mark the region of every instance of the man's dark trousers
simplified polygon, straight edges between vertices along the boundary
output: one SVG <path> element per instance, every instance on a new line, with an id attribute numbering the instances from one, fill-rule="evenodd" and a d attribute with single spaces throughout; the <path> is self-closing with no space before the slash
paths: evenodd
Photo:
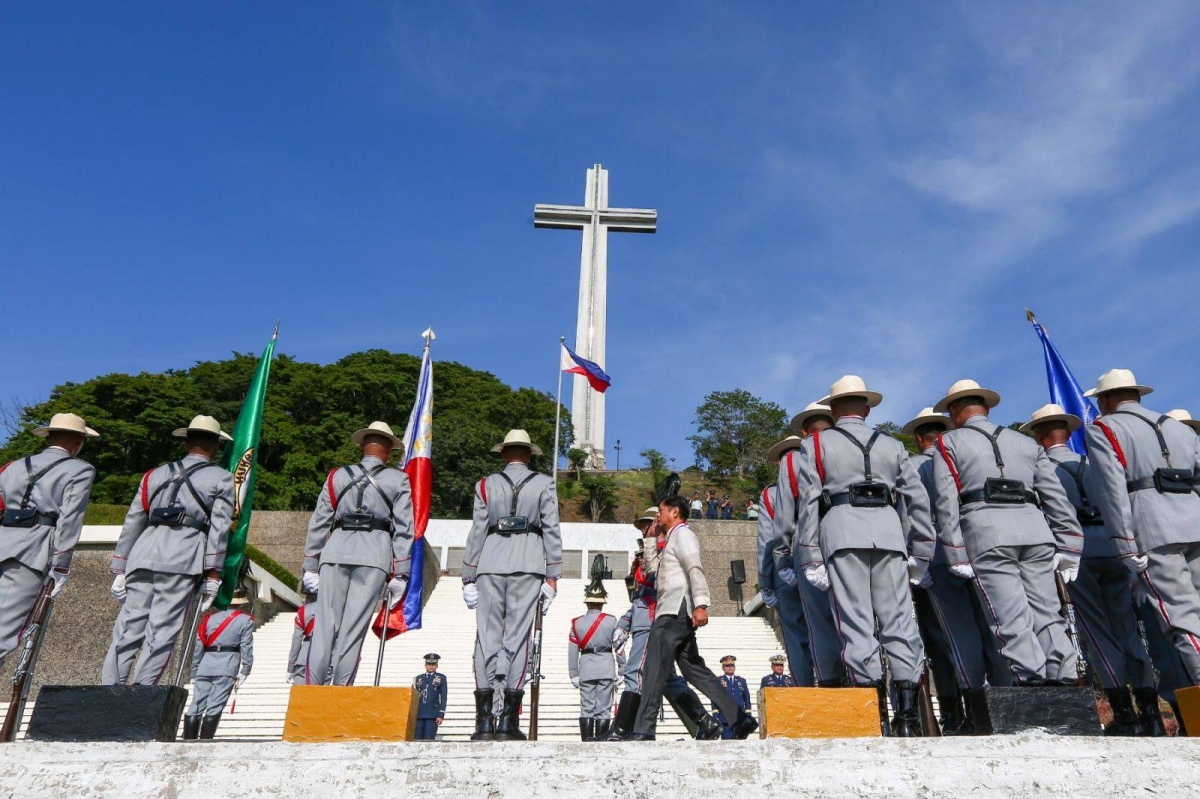
<path id="1" fill-rule="evenodd" d="M 682 611 L 675 615 L 659 614 L 654 621 L 648 639 L 641 706 L 634 729 L 635 733 L 652 734 L 655 730 L 662 702 L 664 688 L 672 661 L 677 663 L 680 673 L 687 681 L 716 705 L 725 718 L 736 721 L 739 717 L 739 707 L 731 695 L 724 689 L 719 680 L 706 666 L 698 650 L 695 631 L 689 615 Z"/>

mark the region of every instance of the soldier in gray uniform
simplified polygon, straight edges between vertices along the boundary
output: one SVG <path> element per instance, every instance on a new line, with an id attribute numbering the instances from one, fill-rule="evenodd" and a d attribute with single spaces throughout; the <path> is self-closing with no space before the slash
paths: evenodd
<path id="1" fill-rule="evenodd" d="M 948 411 L 956 429 L 938 437 L 934 462 L 935 498 L 940 537 L 952 572 L 959 576 L 973 576 L 985 609 L 1017 685 L 1075 684 L 1078 656 L 1061 612 L 1055 570 L 1067 584 L 1076 577 L 1083 548 L 1083 531 L 1052 462 L 1032 439 L 989 421 L 987 412 L 1001 401 L 998 394 L 970 379 L 956 382 L 934 408 L 935 412 Z"/>
<path id="2" fill-rule="evenodd" d="M 927 582 L 913 592 L 918 624 L 929 658 L 937 693 L 944 735 L 971 735 L 975 729 L 975 716 L 984 710 L 982 692 L 985 682 L 995 686 L 1010 686 L 1012 681 L 1007 661 L 1003 658 L 983 612 L 981 601 L 970 580 L 951 572 L 943 545 L 938 541 Z M 930 498 L 934 533 L 939 531 L 934 473 L 937 437 L 952 428 L 948 417 L 926 408 L 902 428 L 902 433 L 913 435 L 919 454 L 910 456 Z M 973 702 L 972 713 L 964 713 L 964 701 Z M 901 516 L 907 530 L 911 528 L 906 511 Z"/>
<path id="3" fill-rule="evenodd" d="M 415 740 L 436 740 L 437 731 L 444 719 L 448 698 L 448 683 L 445 676 L 436 670 L 441 657 L 435 653 L 429 653 L 424 656 L 425 671 L 414 678 L 413 687 L 419 698 Z"/>
<path id="4" fill-rule="evenodd" d="M 568 669 L 572 685 L 580 691 L 580 726 L 581 740 L 585 741 L 601 736 L 607 736 L 611 725 L 615 686 L 618 667 L 624 667 L 624 658 L 617 653 L 617 643 L 624 638 L 618 629 L 618 619 L 601 611 L 608 597 L 601 581 L 595 579 L 586 588 L 585 595 L 586 613 L 572 620 L 568 648 Z"/>
<path id="5" fill-rule="evenodd" d="M 842 643 L 834 618 L 829 595 L 804 579 L 797 579 L 796 570 L 803 570 L 799 554 L 792 549 L 802 485 L 799 481 L 799 449 L 781 451 L 778 466 L 781 474 L 786 474 L 788 479 L 765 490 L 763 495 L 764 515 L 771 518 L 774 528 L 774 566 L 777 579 L 774 584 L 778 597 L 780 585 L 794 585 L 807 633 L 810 658 L 798 667 L 793 659 L 792 671 L 800 685 L 811 685 L 814 677 L 817 686 L 832 688 L 846 685 L 846 668 L 842 656 Z M 793 418 L 788 426 L 803 439 L 832 427 L 833 419 L 829 406 L 815 401 Z M 760 537 L 764 534 L 760 525 Z"/>
<path id="6" fill-rule="evenodd" d="M 111 592 L 122 605 L 113 628 L 113 640 L 103 665 L 102 684 L 123 684 L 128 680 L 135 657 L 141 654 L 132 680 L 139 685 L 157 684 L 166 668 L 200 584 L 200 614 L 208 610 L 219 589 L 234 505 L 234 476 L 214 462 L 228 436 L 212 416 L 196 416 L 186 428 L 175 429 L 173 436 L 184 439 L 185 457 L 146 472 L 133 498 L 114 552 L 111 568 L 114 576 Z"/>
<path id="7" fill-rule="evenodd" d="M 376 421 L 352 434 L 351 440 L 363 453 L 362 462 L 331 471 L 320 494 L 308 528 L 302 579 L 304 591 L 318 591 L 318 613 L 306 663 L 305 679 L 308 684 L 353 685 L 362 646 L 372 614 L 385 586 L 388 608 L 392 608 L 403 599 L 411 568 L 410 555 L 413 539 L 413 510 L 408 475 L 387 465 L 393 450 L 403 450 L 402 442 L 385 422 Z"/>
<path id="8" fill-rule="evenodd" d="M 50 596 L 57 597 L 66 584 L 74 549 L 79 539 L 95 473 L 94 467 L 77 457 L 86 439 L 98 436 L 77 414 L 55 414 L 49 425 L 35 428 L 34 434 L 46 439 L 47 445 L 41 452 L 0 466 L 0 589 L 0 667 L 7 655 L 15 648 L 43 585 L 48 580 L 54 581 Z"/>
<path id="9" fill-rule="evenodd" d="M 213 739 L 230 694 L 238 689 L 249 675 L 253 665 L 254 618 L 246 612 L 248 604 L 247 591 L 240 585 L 229 607 L 210 613 L 200 623 L 192 649 L 191 676 L 193 684 L 193 702 L 184 720 L 183 739 Z"/>
<path id="10" fill-rule="evenodd" d="M 531 471 L 528 464 L 533 455 L 542 455 L 524 430 L 511 430 L 494 450 L 506 462 L 502 472 L 483 478 L 475 488 L 473 521 L 464 550 L 462 572 L 464 602 L 472 609 L 477 609 L 477 634 L 474 656 L 476 716 L 476 728 L 471 740 L 526 740 L 518 721 L 529 662 L 531 629 L 539 598 L 543 598 L 543 613 L 547 612 L 562 571 L 562 547 L 556 489 L 550 477 Z M 506 664 L 502 710 L 498 723 L 493 723 L 491 711 L 496 681 L 500 674 L 499 659 L 503 653 Z"/>
<path id="11" fill-rule="evenodd" d="M 317 614 L 317 593 L 306 594 L 306 601 L 298 610 L 295 617 L 293 634 L 287 666 L 287 682 L 291 684 L 304 684 L 309 649 L 315 629 Z"/>
<path id="12" fill-rule="evenodd" d="M 1117 369 L 1104 373 L 1087 396 L 1095 396 L 1103 416 L 1086 430 L 1092 475 L 1097 487 L 1094 499 L 1100 507 L 1116 556 L 1138 579 L 1162 619 L 1162 624 L 1178 651 L 1192 684 L 1200 684 L 1200 447 L 1194 431 L 1176 419 L 1150 411 L 1141 405 L 1141 397 L 1153 390 L 1138 383 L 1130 371 Z"/>
<path id="13" fill-rule="evenodd" d="M 1152 709 L 1158 724 L 1162 726 L 1152 664 L 1139 633 L 1128 572 L 1117 557 L 1099 509 L 1090 498 L 1097 494 L 1088 460 L 1066 446 L 1072 433 L 1082 427 L 1082 420 L 1054 403 L 1038 409 L 1021 429 L 1031 434 L 1056 466 L 1056 472 L 1077 514 L 1084 533 L 1084 550 L 1079 575 L 1067 588 L 1076 611 L 1080 637 L 1113 711 L 1113 722 L 1105 729 L 1108 735 L 1140 735 L 1141 726 L 1129 688 L 1143 708 Z"/>
<path id="14" fill-rule="evenodd" d="M 836 426 L 806 439 L 798 454 L 801 495 L 793 549 L 799 552 L 806 579 L 821 590 L 831 590 L 833 610 L 843 641 L 842 655 L 854 684 L 882 689 L 881 644 L 889 657 L 896 700 L 896 719 L 891 731 L 898 737 L 921 736 L 916 694 L 923 675 L 924 651 L 913 616 L 909 583 L 923 580 L 934 553 L 929 498 L 901 442 L 865 425 L 869 409 L 882 401 L 882 395 L 868 389 L 860 376 L 848 375 L 835 382 L 824 404 L 829 404 Z M 901 495 L 912 525 L 911 557 L 895 505 Z M 784 466 L 780 483 L 794 479 Z M 886 720 L 885 702 L 881 702 L 881 722 Z M 876 619 L 881 629 L 878 640 L 875 636 Z"/>

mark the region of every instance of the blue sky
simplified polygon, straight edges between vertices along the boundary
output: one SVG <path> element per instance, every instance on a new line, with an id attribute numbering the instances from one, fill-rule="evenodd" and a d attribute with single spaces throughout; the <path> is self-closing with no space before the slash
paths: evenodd
<path id="1" fill-rule="evenodd" d="M 1048 399 L 1040 349 L 1022 311 L 1032 306 L 1085 386 L 1107 367 L 1126 367 L 1157 388 L 1152 406 L 1200 408 L 1195 309 L 1200 282 L 1199 6 L 1193 3 L 1034 5 L 710 3 L 505 4 L 432 2 L 295 5 L 29 4 L 0 11 L 0 253 L 7 331 L 0 399 L 41 399 L 58 383 L 112 371 L 158 370 L 260 349 L 276 317 L 282 318 L 281 351 L 321 363 L 369 347 L 417 352 L 427 323 L 438 330 L 435 355 L 491 371 L 510 383 L 554 391 L 558 335 L 573 338 L 580 235 L 532 228 L 534 203 L 581 203 L 586 169 L 596 161 L 611 169 L 611 204 L 659 209 L 657 235 L 610 235 L 608 432 L 624 444 L 623 465 L 649 445 L 689 463 L 692 411 L 708 391 L 742 387 L 796 411 L 844 372 L 860 373 L 886 396 L 876 418 L 903 421 L 961 377 L 972 376 L 1004 394 L 997 418 L 1020 419 Z"/>

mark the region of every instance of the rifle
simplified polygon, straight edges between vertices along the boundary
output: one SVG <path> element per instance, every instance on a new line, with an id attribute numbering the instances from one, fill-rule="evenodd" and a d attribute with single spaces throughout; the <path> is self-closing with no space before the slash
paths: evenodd
<path id="1" fill-rule="evenodd" d="M 189 628 L 188 634 L 180 651 L 180 657 L 174 685 L 180 687 L 184 685 L 184 676 L 190 665 L 192 651 L 203 612 L 201 608 L 203 597 L 198 587 L 196 595 L 197 603 Z M 204 585 L 202 580 L 200 586 Z"/>
<path id="2" fill-rule="evenodd" d="M 385 648 L 388 635 L 388 620 L 387 616 L 388 612 L 388 587 L 386 581 L 382 591 L 382 600 L 383 606 L 381 610 L 383 617 L 383 626 L 380 632 L 380 641 L 374 683 L 374 687 L 380 687 L 381 681 Z"/>
<path id="3" fill-rule="evenodd" d="M 48 624 L 53 600 L 51 596 L 53 581 L 49 579 L 42 587 L 35 601 L 33 610 L 21 636 L 21 655 L 11 679 L 13 688 L 12 696 L 3 724 L 0 728 L 0 742 L 15 742 L 32 683 L 34 671 Z"/>
<path id="4" fill-rule="evenodd" d="M 531 643 L 531 666 L 530 679 L 531 683 L 530 698 L 530 711 L 528 740 L 537 741 L 541 673 L 542 645 L 542 625 L 544 597 L 539 593 L 535 614 L 534 626 Z"/>
<path id="5" fill-rule="evenodd" d="M 1087 668 L 1087 663 L 1084 657 L 1079 634 L 1074 606 L 1067 591 L 1065 582 L 1056 570 L 1055 575 L 1056 586 L 1062 608 L 1062 612 L 1067 622 L 1069 636 L 1077 654 L 1077 686 L 1083 686 L 1087 684 L 1086 672 Z"/>

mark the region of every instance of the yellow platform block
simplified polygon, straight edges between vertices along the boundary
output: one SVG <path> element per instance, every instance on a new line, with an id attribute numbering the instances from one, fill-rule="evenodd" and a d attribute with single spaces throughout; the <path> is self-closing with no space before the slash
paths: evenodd
<path id="1" fill-rule="evenodd" d="M 283 741 L 300 743 L 366 741 L 389 742 L 414 740 L 418 702 L 413 687 L 400 687 L 292 685 L 283 733 Z"/>
<path id="2" fill-rule="evenodd" d="M 1179 713 L 1184 726 L 1189 732 L 1189 737 L 1200 736 L 1200 686 L 1192 686 L 1175 690 L 1175 698 L 1179 708 Z"/>
<path id="3" fill-rule="evenodd" d="M 801 687 L 785 688 L 772 687 L 759 690 L 759 707 L 762 720 L 759 735 L 763 738 L 824 738 L 881 737 L 877 691 L 872 688 L 811 688 Z"/>

